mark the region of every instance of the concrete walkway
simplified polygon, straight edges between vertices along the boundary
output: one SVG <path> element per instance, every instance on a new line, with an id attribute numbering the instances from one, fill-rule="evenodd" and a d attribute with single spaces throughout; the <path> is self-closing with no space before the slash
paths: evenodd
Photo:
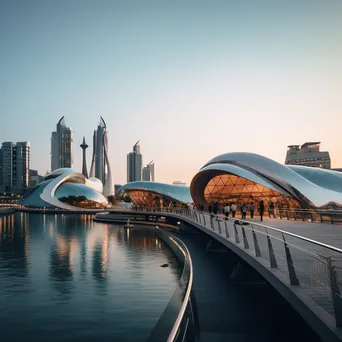
<path id="1" fill-rule="evenodd" d="M 189 234 L 183 233 L 177 235 L 187 246 L 192 258 L 194 269 L 194 281 L 193 288 L 197 306 L 200 335 L 198 341 L 203 342 L 220 342 L 224 341 L 235 342 L 262 342 L 303 341 L 321 341 L 300 317 L 278 293 L 266 283 L 235 283 L 230 280 L 230 274 L 236 259 L 232 252 L 221 253 L 205 251 L 205 247 L 209 237 L 204 234 Z"/>
<path id="2" fill-rule="evenodd" d="M 267 218 L 262 222 L 256 218 L 252 220 L 247 218 L 248 221 L 259 223 L 262 223 L 266 225 L 293 233 L 299 235 L 327 244 L 337 247 L 342 249 L 342 224 L 321 223 L 317 222 L 299 221 L 272 219 Z"/>

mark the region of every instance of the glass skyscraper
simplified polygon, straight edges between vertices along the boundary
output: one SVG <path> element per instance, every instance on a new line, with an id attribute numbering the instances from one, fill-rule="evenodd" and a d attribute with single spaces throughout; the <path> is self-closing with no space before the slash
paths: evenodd
<path id="1" fill-rule="evenodd" d="M 100 122 L 97 128 L 94 132 L 93 139 L 93 153 L 90 171 L 89 176 L 90 178 L 95 177 L 101 180 L 103 186 L 103 193 L 105 197 L 112 195 L 114 195 L 114 188 L 111 169 L 108 156 L 108 144 L 107 129 L 106 124 L 102 117 L 100 117 Z"/>
<path id="2" fill-rule="evenodd" d="M 73 156 L 74 148 L 73 133 L 71 128 L 66 126 L 65 121 L 63 116 L 59 121 L 55 132 L 52 132 L 51 141 L 51 171 L 60 168 L 73 168 Z"/>
<path id="3" fill-rule="evenodd" d="M 0 169 L 1 173 L 0 178 L 0 187 L 2 191 L 7 192 L 24 193 L 29 186 L 29 177 L 30 155 L 30 144 L 27 140 L 26 142 L 18 142 L 15 144 L 12 142 L 4 142 L 1 149 L 0 156 Z"/>
<path id="4" fill-rule="evenodd" d="M 143 162 L 142 160 L 142 156 L 140 152 L 140 148 L 139 141 L 137 141 L 135 145 L 133 147 L 133 152 L 128 153 L 127 158 L 127 182 L 137 181 L 141 181 L 142 179 L 142 166 Z"/>

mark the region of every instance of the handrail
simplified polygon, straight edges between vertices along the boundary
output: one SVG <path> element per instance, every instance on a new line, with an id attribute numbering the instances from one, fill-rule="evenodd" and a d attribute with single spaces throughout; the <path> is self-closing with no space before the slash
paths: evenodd
<path id="1" fill-rule="evenodd" d="M 192 288 L 193 278 L 193 271 L 192 260 L 188 249 L 184 243 L 182 243 L 183 247 L 181 245 L 177 242 L 180 241 L 177 237 L 173 236 L 169 238 L 177 245 L 184 255 L 188 260 L 190 270 L 190 274 L 186 292 L 183 301 L 182 305 L 174 325 L 167 340 L 167 342 L 172 342 L 174 341 L 176 337 L 182 320 L 187 307 L 191 292 Z M 185 249 L 185 253 L 183 249 L 183 248 Z"/>
<path id="2" fill-rule="evenodd" d="M 260 224 L 253 221 L 252 221 L 237 219 L 237 221 L 246 222 L 246 223 L 251 224 L 279 232 L 280 233 L 288 235 L 299 239 L 304 241 L 312 243 L 317 245 L 334 251 L 340 253 L 342 253 L 342 249 L 323 243 L 318 241 L 301 236 L 293 233 L 287 232 L 283 230 L 265 225 L 264 224 Z M 222 220 L 218 219 L 222 222 L 224 221 Z"/>

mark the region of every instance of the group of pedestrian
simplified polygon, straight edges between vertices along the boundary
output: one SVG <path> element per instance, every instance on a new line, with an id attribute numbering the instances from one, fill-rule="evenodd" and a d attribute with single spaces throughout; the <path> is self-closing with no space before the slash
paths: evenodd
<path id="1" fill-rule="evenodd" d="M 248 207 L 245 203 L 242 204 L 240 208 L 242 219 L 246 219 L 247 215 L 248 210 L 249 211 L 250 217 L 252 220 L 254 217 L 255 210 L 256 208 L 254 202 L 251 202 Z M 232 218 L 236 217 L 237 208 L 237 204 L 235 202 L 230 205 L 229 204 L 225 204 L 223 208 L 223 213 L 225 217 L 227 221 L 231 213 Z M 217 215 L 219 205 L 216 201 L 213 205 L 208 205 L 208 210 L 209 214 L 214 213 L 212 214 Z M 265 209 L 264 202 L 260 200 L 258 208 L 258 212 L 260 216 L 260 220 L 263 221 L 263 217 Z M 273 206 L 273 216 L 274 214 L 274 205 L 272 202 Z M 272 212 L 272 207 L 271 207 L 270 211 L 271 214 Z M 203 212 L 203 207 L 202 210 Z"/>

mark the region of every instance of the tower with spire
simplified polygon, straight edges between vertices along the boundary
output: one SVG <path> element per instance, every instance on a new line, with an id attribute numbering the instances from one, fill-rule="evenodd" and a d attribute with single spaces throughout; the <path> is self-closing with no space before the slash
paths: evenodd
<path id="1" fill-rule="evenodd" d="M 79 146 L 82 148 L 83 152 L 82 170 L 82 174 L 87 178 L 88 178 L 87 166 L 86 159 L 86 150 L 88 147 L 88 146 L 85 141 L 85 137 L 83 137 L 83 141 L 81 145 Z"/>

